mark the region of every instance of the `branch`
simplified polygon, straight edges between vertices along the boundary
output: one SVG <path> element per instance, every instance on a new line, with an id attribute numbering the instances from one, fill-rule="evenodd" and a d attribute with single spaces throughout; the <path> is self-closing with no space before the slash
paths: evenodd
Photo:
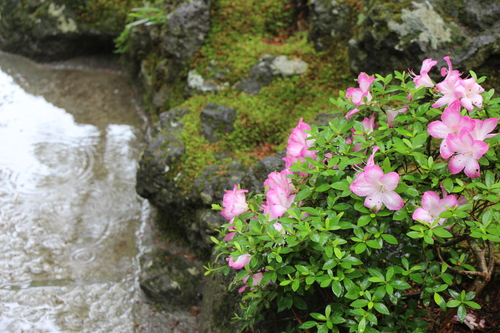
<path id="1" fill-rule="evenodd" d="M 296 320 L 302 325 L 303 324 L 303 320 L 301 318 L 296 312 L 294 307 L 291 308 Z M 311 333 L 308 329 L 304 329 L 305 333 Z"/>

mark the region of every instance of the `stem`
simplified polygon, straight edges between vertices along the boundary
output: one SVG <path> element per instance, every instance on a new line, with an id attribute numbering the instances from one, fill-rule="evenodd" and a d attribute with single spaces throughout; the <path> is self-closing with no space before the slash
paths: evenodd
<path id="1" fill-rule="evenodd" d="M 291 308 L 296 320 L 298 321 L 301 326 L 303 324 L 303 320 L 302 319 L 297 313 L 295 309 L 295 307 L 293 307 Z M 308 329 L 304 329 L 305 333 L 311 333 Z"/>
<path id="2" fill-rule="evenodd" d="M 475 277 L 474 281 L 468 292 L 473 292 L 477 295 L 481 292 L 491 279 L 494 269 L 495 264 L 494 251 L 494 244 L 489 240 L 485 242 L 485 246 L 481 247 L 477 242 L 475 238 L 466 237 L 467 241 L 479 267 L 479 271 L 465 271 L 456 269 L 450 266 L 449 268 L 456 273 Z M 442 313 L 435 326 L 433 331 L 437 333 L 443 333 L 447 331 L 451 321 L 456 314 L 458 308 L 449 308 L 443 313 Z M 440 249 L 438 246 L 438 255 L 442 263 L 445 263 L 441 255 Z M 487 263 L 485 251 L 488 250 L 488 263 Z"/>

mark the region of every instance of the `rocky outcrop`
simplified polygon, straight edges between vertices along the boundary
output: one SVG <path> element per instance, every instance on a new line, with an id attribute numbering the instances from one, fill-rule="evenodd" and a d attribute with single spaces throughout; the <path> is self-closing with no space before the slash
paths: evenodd
<path id="1" fill-rule="evenodd" d="M 204 172 L 193 181 L 187 188 L 183 181 L 180 168 L 185 149 L 181 136 L 183 124 L 182 119 L 187 110 L 180 108 L 175 108 L 161 114 L 148 139 L 148 143 L 139 164 L 136 187 L 138 194 L 150 200 L 164 215 L 163 222 L 167 228 L 179 231 L 184 237 L 188 239 L 192 247 L 203 252 L 208 256 L 212 245 L 210 237 L 216 235 L 216 229 L 226 222 L 220 213 L 211 209 L 211 204 L 220 204 L 225 191 L 239 183 L 245 172 L 245 168 L 235 161 L 226 165 L 223 169 L 219 166 L 213 165 L 206 166 Z M 232 113 L 231 109 L 222 105 L 210 104 L 206 108 L 212 121 L 205 123 L 204 131 L 212 137 L 217 138 L 217 133 L 226 133 L 228 129 L 224 127 L 221 132 L 220 124 L 227 123 L 228 117 L 227 112 Z M 220 154 L 219 159 L 228 159 L 229 154 Z"/>
<path id="2" fill-rule="evenodd" d="M 177 310 L 184 310 L 192 306 L 200 303 L 202 294 L 202 267 L 199 263 L 195 263 L 187 254 L 183 254 L 179 251 L 173 252 L 167 249 L 158 249 L 152 252 L 144 254 L 140 259 L 141 268 L 141 272 L 139 276 L 139 283 L 141 288 L 149 298 L 157 304 L 161 304 L 164 310 L 174 311 Z"/>
<path id="3" fill-rule="evenodd" d="M 332 47 L 336 36 L 342 35 L 346 38 L 350 38 L 349 45 L 350 66 L 353 73 L 362 72 L 388 74 L 394 70 L 405 71 L 409 68 L 418 69 L 425 58 L 431 58 L 441 61 L 444 56 L 451 55 L 453 63 L 459 68 L 475 70 L 483 66 L 495 66 L 499 63 L 493 60 L 498 57 L 500 50 L 500 1 L 490 1 L 486 4 L 477 0 L 464 0 L 451 7 L 447 0 L 404 0 L 396 2 L 378 1 L 362 1 L 364 6 L 353 7 L 344 1 L 315 0 L 311 3 L 310 20 L 312 24 L 310 37 L 315 43 L 317 50 Z"/>
<path id="4" fill-rule="evenodd" d="M 72 0 L 46 1 L 38 0 L 21 1 L 13 0 L 0 0 L 0 50 L 16 53 L 41 61 L 49 61 L 65 59 L 79 55 L 102 53 L 111 53 L 114 48 L 113 39 L 118 36 L 125 26 L 125 18 L 129 8 L 122 5 L 123 15 L 121 16 L 115 11 L 102 11 L 104 7 L 88 8 L 88 1 L 76 3 Z M 88 14 L 92 11 L 92 17 Z"/>
<path id="5" fill-rule="evenodd" d="M 144 104 L 153 114 L 157 114 L 174 106 L 184 99 L 189 67 L 194 55 L 202 46 L 209 28 L 209 0 L 194 0 L 182 2 L 176 6 L 168 5 L 165 10 L 165 22 L 152 22 L 148 25 L 143 24 L 134 27 L 131 32 L 126 57 L 132 75 L 136 84 L 143 96 Z"/>

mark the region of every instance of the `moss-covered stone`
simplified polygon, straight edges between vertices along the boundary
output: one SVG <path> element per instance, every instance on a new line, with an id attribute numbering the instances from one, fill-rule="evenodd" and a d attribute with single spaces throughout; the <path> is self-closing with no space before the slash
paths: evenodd
<path id="1" fill-rule="evenodd" d="M 10 52 L 18 53 L 40 61 L 48 61 L 64 59 L 79 55 L 102 53 L 111 53 L 114 47 L 113 39 L 120 34 L 124 27 L 127 13 L 135 6 L 141 4 L 142 0 L 124 0 L 119 2 L 112 0 L 55 0 L 51 1 L 33 0 L 1 0 L 0 5 L 0 15 L 1 19 L 0 28 L 0 49 Z"/>

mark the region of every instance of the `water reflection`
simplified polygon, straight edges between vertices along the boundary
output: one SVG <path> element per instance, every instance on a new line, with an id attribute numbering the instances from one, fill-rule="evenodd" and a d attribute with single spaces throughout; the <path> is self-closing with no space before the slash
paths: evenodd
<path id="1" fill-rule="evenodd" d="M 137 257 L 139 250 L 135 232 L 140 228 L 147 206 L 135 193 L 135 174 L 142 123 L 123 76 L 112 73 L 97 76 L 89 71 L 65 69 L 54 71 L 10 55 L 0 54 L 0 233 L 0 332 L 134 332 L 133 305 L 137 298 L 136 274 L 138 269 Z"/>

